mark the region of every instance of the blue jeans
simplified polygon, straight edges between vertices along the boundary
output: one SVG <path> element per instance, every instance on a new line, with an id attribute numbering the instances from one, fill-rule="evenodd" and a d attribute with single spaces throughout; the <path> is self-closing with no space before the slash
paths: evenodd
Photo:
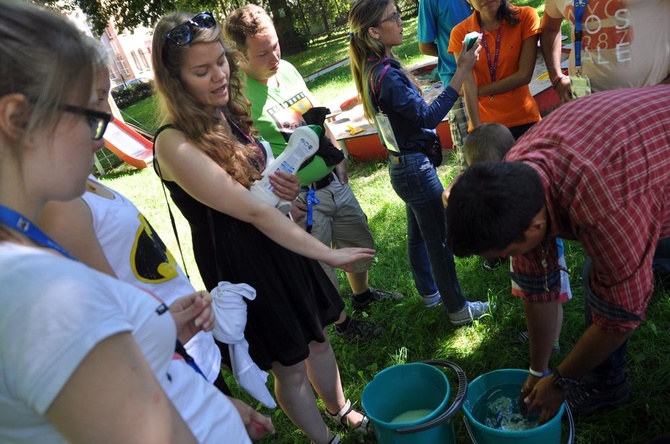
<path id="1" fill-rule="evenodd" d="M 431 295 L 439 291 L 444 305 L 449 313 L 457 312 L 465 306 L 466 299 L 462 293 L 456 273 L 454 258 L 446 243 L 446 219 L 441 197 L 444 188 L 437 175 L 436 170 L 424 153 L 412 153 L 399 156 L 389 155 L 389 168 L 391 183 L 396 193 L 406 203 L 408 246 L 408 256 L 417 291 L 423 296 Z"/>
<path id="2" fill-rule="evenodd" d="M 612 386 L 621 383 L 625 378 L 626 354 L 628 338 L 620 347 L 613 352 L 601 363 L 593 369 L 589 375 L 589 379 L 598 385 Z M 589 282 L 592 271 L 592 261 L 590 257 L 587 257 L 584 264 L 582 277 L 582 281 L 585 298 L 585 322 L 587 329 L 592 323 L 592 313 L 588 301 L 590 297 L 594 297 Z"/>
<path id="3" fill-rule="evenodd" d="M 654 271 L 665 273 L 670 273 L 670 238 L 661 238 L 658 242 L 655 252 L 652 264 Z"/>

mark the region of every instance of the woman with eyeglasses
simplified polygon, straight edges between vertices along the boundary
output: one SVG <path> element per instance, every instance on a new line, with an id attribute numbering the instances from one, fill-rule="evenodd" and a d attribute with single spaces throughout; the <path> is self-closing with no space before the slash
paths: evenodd
<path id="1" fill-rule="evenodd" d="M 427 307 L 435 306 L 442 301 L 448 313 L 449 321 L 454 325 L 466 325 L 489 312 L 488 302 L 468 301 L 461 291 L 452 254 L 446 245 L 445 216 L 441 198 L 444 188 L 435 170 L 442 160 L 440 141 L 435 129 L 453 106 L 464 79 L 477 61 L 479 50 L 477 44 L 469 51 L 463 51 L 454 77 L 430 106 L 425 101 L 418 86 L 404 72 L 392 49 L 403 42 L 402 21 L 393 2 L 389 0 L 357 0 L 352 6 L 349 13 L 351 70 L 366 117 L 377 125 L 382 142 L 389 152 L 389 172 L 392 185 L 396 193 L 405 203 L 407 216 L 408 256 L 416 288 Z"/>
<path id="2" fill-rule="evenodd" d="M 173 316 L 182 316 L 192 308 L 183 306 L 183 297 L 196 291 L 149 223 L 134 205 L 122 195 L 89 176 L 83 196 L 67 202 L 51 201 L 44 206 L 38 223 L 43 231 L 83 263 L 95 269 L 154 294 L 168 305 Z M 170 377 L 163 389 L 200 442 L 207 442 L 218 437 L 217 428 L 226 424 L 226 418 L 235 414 L 206 380 L 211 382 L 225 394 L 231 394 L 221 371 L 221 354 L 206 323 L 200 328 L 182 330 L 178 336 L 180 342 L 168 369 Z M 239 399 L 229 398 L 242 418 L 249 434 L 253 438 L 274 431 L 271 420 Z M 107 65 L 96 68 L 94 88 L 99 99 L 94 108 L 98 111 L 109 111 L 108 99 L 110 84 Z M 211 296 L 205 292 L 198 292 L 198 300 L 208 306 L 211 302 Z M 98 41 L 102 53 L 107 53 L 103 45 Z"/>
<path id="3" fill-rule="evenodd" d="M 0 306 L 0 442 L 29 443 L 151 442 L 164 443 L 227 442 L 251 442 L 236 407 L 184 361 L 174 359 L 175 341 L 209 327 L 213 321 L 206 293 L 194 293 L 177 300 L 178 307 L 169 308 L 154 295 L 87 267 L 35 225 L 46 202 L 70 200 L 82 194 L 93 163 L 93 153 L 103 146 L 102 137 L 111 116 L 105 112 L 109 81 L 105 57 L 99 50 L 99 43 L 81 34 L 66 18 L 20 2 L 0 0 L 0 108 Z M 170 399 L 165 393 L 171 388 L 189 393 L 179 399 Z"/>
<path id="4" fill-rule="evenodd" d="M 215 288 L 219 281 L 246 282 L 257 290 L 256 300 L 247 301 L 247 321 L 245 333 L 251 357 L 260 368 L 273 372 L 277 400 L 289 418 L 314 442 L 320 444 L 339 442 L 339 438 L 328 429 L 317 407 L 314 390 L 320 395 L 327 410 L 337 412 L 342 421 L 361 432 L 368 431 L 369 420 L 345 401 L 336 360 L 328 338 L 327 326 L 337 320 L 343 308 L 343 301 L 317 261 L 324 261 L 333 266 L 342 266 L 373 255 L 373 250 L 352 248 L 330 249 L 304 231 L 279 211 L 253 196 L 249 190 L 253 182 L 259 179 L 267 161 L 267 151 L 257 138 L 250 119 L 248 101 L 243 97 L 237 62 L 239 56 L 224 44 L 219 27 L 210 13 L 197 14 L 173 13 L 162 17 L 154 31 L 152 55 L 156 86 L 166 124 L 156 134 L 154 166 L 175 203 L 191 226 L 194 255 L 206 288 Z M 299 190 L 286 190 L 284 199 L 295 199 Z"/>

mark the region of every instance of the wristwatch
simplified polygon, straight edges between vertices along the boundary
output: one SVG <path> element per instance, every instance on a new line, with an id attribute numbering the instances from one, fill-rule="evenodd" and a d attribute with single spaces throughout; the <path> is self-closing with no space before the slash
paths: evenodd
<path id="1" fill-rule="evenodd" d="M 559 372 L 558 369 L 554 369 L 552 373 L 552 381 L 555 386 L 565 393 L 569 392 L 573 389 L 579 384 L 579 380 L 572 378 L 562 376 Z"/>

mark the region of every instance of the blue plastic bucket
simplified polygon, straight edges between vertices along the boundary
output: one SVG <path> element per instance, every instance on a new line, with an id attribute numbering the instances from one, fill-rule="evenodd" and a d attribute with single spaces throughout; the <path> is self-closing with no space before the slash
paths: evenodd
<path id="1" fill-rule="evenodd" d="M 478 400 L 496 388 L 513 385 L 519 387 L 515 391 L 519 393 L 528 375 L 528 371 L 519 369 L 502 369 L 483 374 L 475 379 L 469 384 L 467 394 L 463 403 L 464 421 L 473 444 L 561 444 L 561 419 L 565 411 L 568 418 L 570 429 L 568 443 L 572 443 L 574 439 L 574 424 L 569 409 L 566 404 L 562 404 L 556 415 L 546 423 L 530 429 L 518 431 L 496 429 L 488 426 L 482 422 L 483 418 L 477 418 L 473 412 Z"/>
<path id="2" fill-rule="evenodd" d="M 428 444 L 432 443 L 451 444 L 455 443 L 453 424 L 451 419 L 461 406 L 467 390 L 467 379 L 461 368 L 451 362 L 441 361 L 428 361 L 420 363 L 399 364 L 388 368 L 380 372 L 367 385 L 362 394 L 362 406 L 373 427 L 378 443 L 383 444 Z M 448 367 L 457 372 L 459 384 L 458 392 L 452 405 L 449 407 L 450 387 L 446 374 L 434 366 Z"/>

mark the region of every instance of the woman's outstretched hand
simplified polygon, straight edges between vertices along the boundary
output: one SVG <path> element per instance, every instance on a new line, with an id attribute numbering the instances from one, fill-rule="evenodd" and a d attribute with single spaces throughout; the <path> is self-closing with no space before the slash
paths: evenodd
<path id="1" fill-rule="evenodd" d="M 375 250 L 366 248 L 342 248 L 338 249 L 331 249 L 325 262 L 334 267 L 338 267 L 350 273 L 353 269 L 351 266 L 355 262 L 366 259 L 372 259 L 375 255 Z"/>

